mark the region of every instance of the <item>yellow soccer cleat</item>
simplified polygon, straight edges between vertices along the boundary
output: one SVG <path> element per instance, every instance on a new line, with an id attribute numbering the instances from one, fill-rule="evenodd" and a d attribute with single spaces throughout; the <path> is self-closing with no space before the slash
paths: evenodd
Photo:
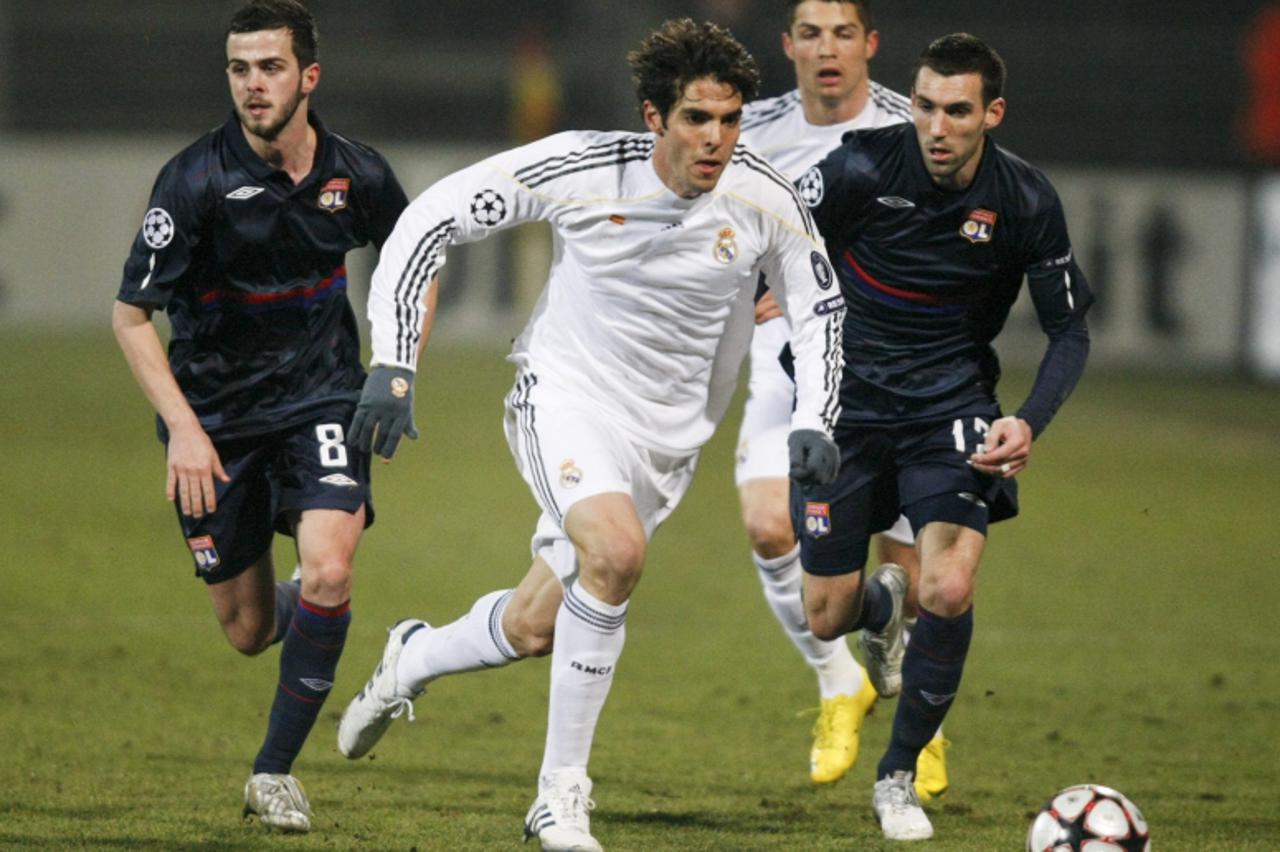
<path id="1" fill-rule="evenodd" d="M 918 756 L 916 776 L 914 784 L 917 795 L 921 802 L 928 802 L 945 794 L 949 786 L 946 765 L 945 750 L 952 744 L 939 733 L 932 738 Z"/>
<path id="2" fill-rule="evenodd" d="M 822 700 L 819 717 L 813 728 L 814 741 L 810 756 L 810 779 L 817 784 L 833 783 L 843 777 L 856 761 L 859 748 L 859 734 L 862 721 L 874 706 L 878 693 L 864 676 L 861 689 L 856 695 L 841 695 Z"/>

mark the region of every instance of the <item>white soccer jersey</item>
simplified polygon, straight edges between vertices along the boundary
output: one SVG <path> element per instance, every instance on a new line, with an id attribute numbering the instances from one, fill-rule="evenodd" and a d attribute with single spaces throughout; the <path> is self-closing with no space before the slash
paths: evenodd
<path id="1" fill-rule="evenodd" d="M 790 180 L 795 181 L 810 167 L 821 161 L 828 153 L 840 145 L 843 134 L 853 130 L 890 126 L 911 120 L 910 99 L 870 80 L 867 104 L 860 113 L 848 121 L 832 125 L 811 125 L 805 118 L 798 89 L 777 97 L 758 100 L 745 106 L 742 124 L 742 142 L 764 157 Z"/>
<path id="2" fill-rule="evenodd" d="M 368 304 L 375 364 L 415 368 L 424 290 L 442 267 L 449 244 L 469 242 L 525 221 L 544 220 L 553 226 L 554 251 L 549 280 L 510 357 L 525 370 L 592 403 L 642 444 L 676 454 L 695 451 L 708 439 L 727 408 L 753 330 L 753 299 L 759 271 L 764 271 L 793 323 L 798 393 L 793 426 L 831 433 L 838 413 L 843 302 L 812 219 L 789 182 L 756 154 L 738 145 L 715 190 L 692 199 L 680 199 L 661 182 L 653 167 L 654 136 L 622 132 L 565 132 L 495 156 L 439 181 L 411 203 L 382 249 Z"/>

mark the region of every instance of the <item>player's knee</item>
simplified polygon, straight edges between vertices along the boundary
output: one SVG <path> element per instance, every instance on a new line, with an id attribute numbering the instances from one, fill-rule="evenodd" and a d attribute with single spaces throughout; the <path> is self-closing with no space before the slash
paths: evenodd
<path id="1" fill-rule="evenodd" d="M 795 546 L 795 537 L 787 507 L 770 506 L 745 507 L 743 515 L 744 526 L 753 551 L 764 559 L 774 559 L 788 554 Z"/>
<path id="2" fill-rule="evenodd" d="M 335 556 L 307 562 L 303 567 L 301 591 L 303 598 L 321 606 L 337 606 L 349 600 L 351 591 L 351 563 L 343 558 Z"/>
<path id="3" fill-rule="evenodd" d="M 949 618 L 961 615 L 971 607 L 973 595 L 972 585 L 966 576 L 954 574 L 949 576 L 924 580 L 919 591 L 918 600 L 919 606 L 938 616 Z"/>
<path id="4" fill-rule="evenodd" d="M 581 572 L 589 589 L 600 588 L 605 599 L 626 599 L 638 581 L 643 569 L 646 553 L 646 543 L 643 535 L 618 534 L 596 543 L 582 553 Z"/>

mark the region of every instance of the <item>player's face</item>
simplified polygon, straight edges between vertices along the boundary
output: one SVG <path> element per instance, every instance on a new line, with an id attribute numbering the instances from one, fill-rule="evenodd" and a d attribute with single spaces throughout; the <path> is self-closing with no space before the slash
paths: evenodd
<path id="1" fill-rule="evenodd" d="M 657 135 L 654 152 L 655 169 L 665 185 L 680 197 L 692 198 L 714 189 L 731 156 L 739 136 L 743 102 L 741 95 L 732 85 L 709 78 L 691 81 L 665 119 L 651 102 L 644 103 L 644 117 L 647 127 Z"/>
<path id="2" fill-rule="evenodd" d="M 913 117 L 925 166 L 935 184 L 946 189 L 963 189 L 972 182 L 980 162 L 987 131 L 997 126 L 1003 118 L 1005 103 L 1001 97 L 984 106 L 982 96 L 982 79 L 978 72 L 945 76 L 923 66 L 918 73 L 912 93 Z"/>
<path id="3" fill-rule="evenodd" d="M 817 97 L 829 108 L 837 106 L 867 86 L 868 63 L 878 49 L 878 32 L 866 31 L 855 4 L 820 0 L 807 0 L 795 8 L 794 20 L 789 31 L 782 36 L 784 52 L 795 65 L 798 86 L 803 96 Z"/>
<path id="4" fill-rule="evenodd" d="M 300 69 L 292 47 L 291 35 L 287 28 L 246 33 L 232 33 L 227 40 L 227 73 L 234 105 L 241 122 L 248 132 L 268 142 L 273 142 L 292 121 L 306 122 L 305 112 L 298 115 L 299 107 L 315 87 L 319 77 L 319 65 L 314 63 L 306 69 Z"/>

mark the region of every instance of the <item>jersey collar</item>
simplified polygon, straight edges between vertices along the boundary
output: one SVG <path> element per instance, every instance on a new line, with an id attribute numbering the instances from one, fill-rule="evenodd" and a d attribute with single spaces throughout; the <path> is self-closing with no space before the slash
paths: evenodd
<path id="1" fill-rule="evenodd" d="M 221 130 L 230 147 L 243 168 L 254 178 L 260 181 L 282 180 L 293 186 L 292 180 L 285 171 L 275 168 L 262 159 L 250 146 L 243 133 L 238 115 L 234 111 Z M 294 189 L 300 190 L 315 182 L 320 175 L 329 171 L 332 149 L 327 129 L 314 110 L 308 110 L 307 116 L 308 122 L 316 132 L 316 150 L 311 171 Z"/>

